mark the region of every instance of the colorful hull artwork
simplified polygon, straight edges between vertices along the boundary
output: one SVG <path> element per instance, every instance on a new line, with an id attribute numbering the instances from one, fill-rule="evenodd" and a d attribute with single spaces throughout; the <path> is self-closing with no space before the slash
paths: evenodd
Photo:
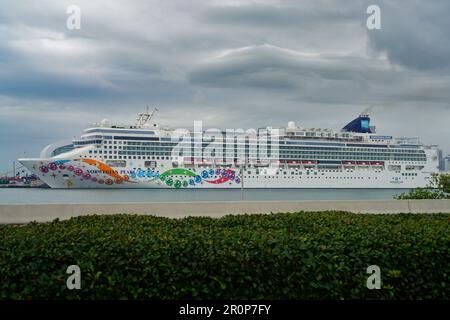
<path id="1" fill-rule="evenodd" d="M 204 168 L 200 170 L 192 170 L 184 168 L 173 168 L 165 170 L 152 168 L 114 169 L 100 161 L 91 159 L 75 159 L 71 160 L 55 160 L 47 162 L 41 160 L 37 160 L 30 166 L 37 172 L 41 179 L 47 182 L 51 187 L 58 188 L 103 188 L 107 187 L 128 188 L 143 188 L 147 187 L 164 188 L 185 188 L 206 187 L 206 185 L 214 186 L 231 187 L 239 187 L 241 183 L 241 179 L 234 170 L 230 169 L 214 168 Z"/>

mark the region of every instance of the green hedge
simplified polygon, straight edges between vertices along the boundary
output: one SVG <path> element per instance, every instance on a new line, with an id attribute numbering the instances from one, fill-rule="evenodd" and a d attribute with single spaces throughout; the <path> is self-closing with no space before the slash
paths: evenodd
<path id="1" fill-rule="evenodd" d="M 204 217 L 177 219 L 132 215 L 88 216 L 42 224 L 34 223 L 22 226 L 0 225 L 0 299 L 149 299 L 416 299 L 450 299 L 450 214 L 361 215 L 337 212 L 305 213 L 228 216 L 218 219 Z M 67 267 L 73 264 L 79 265 L 82 273 L 82 287 L 79 291 L 66 289 Z M 382 290 L 370 290 L 366 288 L 368 265 L 377 265 L 381 268 Z"/>

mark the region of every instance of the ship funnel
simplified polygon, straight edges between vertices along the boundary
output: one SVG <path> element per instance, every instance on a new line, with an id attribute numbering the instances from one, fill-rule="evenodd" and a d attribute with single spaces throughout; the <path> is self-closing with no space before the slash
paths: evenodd
<path id="1" fill-rule="evenodd" d="M 345 126 L 341 130 L 347 132 L 366 133 L 374 133 L 372 129 L 374 129 L 374 127 L 370 125 L 370 118 L 368 114 L 369 113 L 364 112 L 361 114 L 355 119 L 350 122 Z"/>

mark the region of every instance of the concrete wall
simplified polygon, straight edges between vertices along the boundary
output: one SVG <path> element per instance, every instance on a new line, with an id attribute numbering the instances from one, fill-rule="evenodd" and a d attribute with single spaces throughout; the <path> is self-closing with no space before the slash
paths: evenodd
<path id="1" fill-rule="evenodd" d="M 189 216 L 203 216 L 218 217 L 228 214 L 287 212 L 310 211 L 326 211 L 330 210 L 347 211 L 357 213 L 385 213 L 389 214 L 400 213 L 436 213 L 441 212 L 450 213 L 450 200 L 336 200 L 330 201 L 326 200 L 320 201 L 236 201 L 192 202 L 181 203 L 169 202 L 146 203 L 82 204 L 0 204 L 0 223 L 27 223 L 33 221 L 42 222 L 51 221 L 57 218 L 61 220 L 80 215 L 125 213 L 130 214 L 142 214 L 178 218 Z"/>

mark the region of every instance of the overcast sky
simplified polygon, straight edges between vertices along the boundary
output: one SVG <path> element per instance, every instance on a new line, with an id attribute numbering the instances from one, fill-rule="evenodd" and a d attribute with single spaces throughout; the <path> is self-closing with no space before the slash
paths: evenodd
<path id="1" fill-rule="evenodd" d="M 42 0 L 38 1 L 2 0 L 0 11 L 0 173 L 10 168 L 15 157 L 37 156 L 46 144 L 79 135 L 86 124 L 106 118 L 116 121 L 134 122 L 136 114 L 149 105 L 157 105 L 160 110 L 155 118 L 161 123 L 175 127 L 191 127 L 194 120 L 202 120 L 207 127 L 236 128 L 255 128 L 265 126 L 284 126 L 291 120 L 304 127 L 327 127 L 339 129 L 365 109 L 369 109 L 379 133 L 388 135 L 420 137 L 422 142 L 439 144 L 446 154 L 450 152 L 450 0 L 413 0 L 329 1 L 325 0 L 261 1 L 226 0 L 214 1 L 118 1 Z M 66 28 L 67 6 L 77 4 L 81 10 L 81 30 L 70 30 Z M 371 3 L 381 7 L 381 30 L 368 30 L 366 9 Z"/>

